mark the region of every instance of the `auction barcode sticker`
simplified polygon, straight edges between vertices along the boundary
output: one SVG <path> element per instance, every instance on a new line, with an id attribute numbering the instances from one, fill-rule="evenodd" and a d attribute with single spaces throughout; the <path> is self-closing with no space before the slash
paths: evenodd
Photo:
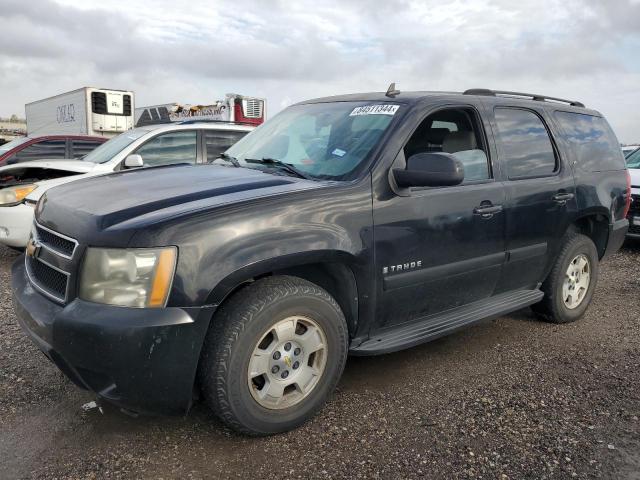
<path id="1" fill-rule="evenodd" d="M 374 105 L 370 105 L 355 107 L 349 116 L 374 115 L 394 115 L 398 109 L 400 105 L 384 104 L 376 104 Z"/>

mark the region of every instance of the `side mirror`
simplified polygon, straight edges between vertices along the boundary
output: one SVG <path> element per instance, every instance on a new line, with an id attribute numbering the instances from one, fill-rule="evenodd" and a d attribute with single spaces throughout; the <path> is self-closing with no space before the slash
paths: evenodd
<path id="1" fill-rule="evenodd" d="M 142 156 L 138 154 L 130 154 L 125 158 L 124 163 L 124 167 L 127 168 L 138 168 L 143 167 L 144 163 L 143 162 Z"/>
<path id="2" fill-rule="evenodd" d="M 451 154 L 438 152 L 431 152 L 427 153 L 419 153 L 411 156 L 407 161 L 406 169 L 393 169 L 393 174 L 397 185 L 402 188 L 417 187 L 426 187 L 449 186 L 459 185 L 464 179 L 464 167 L 462 163 Z"/>

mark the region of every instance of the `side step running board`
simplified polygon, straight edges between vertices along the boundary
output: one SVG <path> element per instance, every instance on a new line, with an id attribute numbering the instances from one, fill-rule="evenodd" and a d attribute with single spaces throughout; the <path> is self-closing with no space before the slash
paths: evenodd
<path id="1" fill-rule="evenodd" d="M 420 319 L 377 334 L 356 347 L 350 349 L 350 355 L 374 355 L 388 353 L 404 349 L 439 338 L 461 328 L 479 321 L 501 316 L 536 303 L 542 299 L 544 295 L 540 290 L 522 290 L 503 294 Z"/>

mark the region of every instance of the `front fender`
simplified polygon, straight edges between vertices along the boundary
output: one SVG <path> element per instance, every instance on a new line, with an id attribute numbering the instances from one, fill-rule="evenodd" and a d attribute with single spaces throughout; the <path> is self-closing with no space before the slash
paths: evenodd
<path id="1" fill-rule="evenodd" d="M 140 231 L 135 241 L 135 246 L 174 245 L 178 247 L 179 257 L 173 286 L 168 305 L 181 307 L 211 305 L 219 302 L 234 281 L 241 281 L 269 272 L 303 264 L 327 261 L 341 261 L 354 266 L 354 271 L 364 271 L 373 265 L 373 237 L 370 181 L 366 180 L 354 184 L 340 185 L 316 190 L 228 205 L 224 208 L 201 212 L 177 219 L 170 224 L 157 225 Z M 372 273 L 366 273 L 366 279 L 374 278 Z"/>
<path id="2" fill-rule="evenodd" d="M 357 258 L 347 252 L 328 250 L 316 250 L 318 251 L 293 253 L 282 256 L 274 256 L 239 268 L 220 281 L 210 292 L 206 304 L 218 305 L 237 287 L 248 280 L 273 272 L 281 271 L 312 264 L 339 264 L 347 266 L 352 272 L 360 270 Z"/>

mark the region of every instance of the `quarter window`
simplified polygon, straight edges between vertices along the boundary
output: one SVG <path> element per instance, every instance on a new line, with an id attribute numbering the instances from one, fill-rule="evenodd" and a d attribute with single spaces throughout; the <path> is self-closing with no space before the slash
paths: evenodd
<path id="1" fill-rule="evenodd" d="M 562 128 L 565 137 L 575 148 L 578 165 L 585 171 L 595 171 L 618 170 L 624 168 L 624 159 L 617 138 L 604 118 L 591 115 L 560 111 L 556 111 L 554 115 Z"/>
<path id="2" fill-rule="evenodd" d="M 535 177 L 552 175 L 557 169 L 557 161 L 555 151 L 548 132 L 540 117 L 531 111 L 527 110 L 511 108 L 499 108 L 494 111 L 499 134 L 498 138 L 504 158 L 509 179 L 514 179 L 526 177 Z"/>
<path id="3" fill-rule="evenodd" d="M 194 164 L 196 161 L 196 141 L 197 135 L 195 130 L 172 132 L 159 135 L 153 138 L 137 149 L 135 153 L 141 155 L 144 163 L 144 167 L 183 163 L 189 163 Z"/>

